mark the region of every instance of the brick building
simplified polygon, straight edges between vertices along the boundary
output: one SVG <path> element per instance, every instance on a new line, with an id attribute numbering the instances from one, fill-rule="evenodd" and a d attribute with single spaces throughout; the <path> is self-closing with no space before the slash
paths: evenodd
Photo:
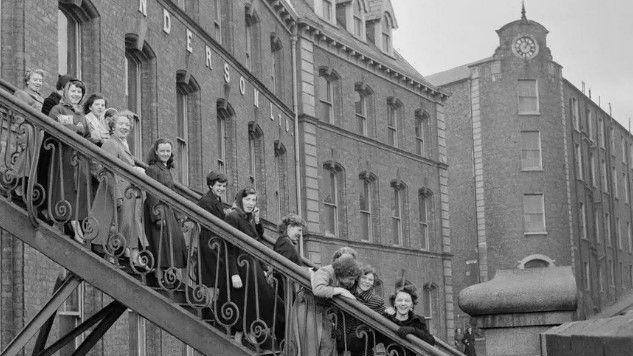
<path id="1" fill-rule="evenodd" d="M 573 267 L 580 297 L 577 318 L 585 318 L 612 303 L 633 287 L 630 190 L 630 176 L 633 136 L 599 105 L 563 77 L 562 66 L 555 62 L 546 41 L 547 29 L 539 23 L 527 19 L 523 10 L 522 18 L 507 24 L 497 31 L 500 42 L 492 57 L 429 76 L 428 80 L 450 94 L 445 107 L 451 211 L 451 230 L 453 239 L 455 296 L 464 287 L 492 278 L 498 269 L 542 267 L 552 265 Z M 459 310 L 455 312 L 457 323 L 464 323 L 468 317 Z"/>
<path id="2" fill-rule="evenodd" d="M 22 88 L 25 68 L 43 68 L 47 73 L 43 93 L 53 91 L 56 73 L 68 73 L 85 80 L 89 92 L 102 92 L 112 107 L 127 107 L 141 115 L 132 132 L 130 146 L 137 158 L 143 158 L 153 141 L 161 136 L 173 139 L 177 164 L 173 177 L 195 190 L 204 191 L 204 175 L 211 169 L 225 171 L 229 177 L 228 200 L 243 186 L 254 185 L 259 193 L 258 203 L 265 219 L 274 223 L 286 212 L 300 212 L 308 223 L 303 249 L 306 256 L 318 263 L 328 264 L 332 250 L 346 244 L 358 248 L 362 260 L 374 264 L 384 282 L 384 294 L 390 294 L 402 268 L 422 292 L 418 312 L 427 316 L 434 332 L 443 338 L 453 329 L 452 260 L 448 222 L 448 180 L 442 103 L 447 96 L 431 85 L 392 48 L 391 36 L 398 24 L 388 0 L 327 1 L 215 0 L 57 1 L 1 0 L 1 38 L 0 73 L 4 79 Z M 48 299 L 60 267 L 30 247 L 3 232 L 2 239 L 0 347 L 5 345 Z M 95 354 L 121 354 L 127 347 L 136 354 L 169 355 L 193 351 L 131 311 L 119 320 L 94 349 Z M 51 334 L 54 339 L 106 305 L 110 297 L 85 284 L 65 304 Z"/>

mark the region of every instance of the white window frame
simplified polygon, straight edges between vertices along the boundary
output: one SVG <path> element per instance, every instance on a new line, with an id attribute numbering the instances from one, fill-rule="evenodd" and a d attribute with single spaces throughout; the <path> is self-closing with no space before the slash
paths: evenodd
<path id="1" fill-rule="evenodd" d="M 415 120 L 415 134 L 416 150 L 416 154 L 424 157 L 426 154 L 425 140 L 426 136 L 426 126 L 428 123 L 428 119 L 423 115 L 416 115 Z"/>
<path id="2" fill-rule="evenodd" d="M 594 233 L 597 244 L 601 244 L 602 242 L 602 237 L 600 233 L 600 224 L 601 226 L 600 219 L 601 216 L 599 210 L 595 209 L 597 210 L 594 210 Z"/>
<path id="3" fill-rule="evenodd" d="M 355 110 L 355 114 L 357 121 L 357 127 L 358 133 L 364 136 L 367 136 L 368 128 L 367 130 L 368 114 L 367 116 L 368 108 L 367 102 L 368 100 L 367 95 L 360 91 L 356 89 L 355 96 L 358 96 L 354 98 L 359 100 L 357 102 L 355 99 L 355 104 L 354 106 Z M 357 109 L 361 109 L 360 111 Z"/>
<path id="4" fill-rule="evenodd" d="M 405 200 L 403 194 L 405 190 L 401 188 L 397 187 L 393 187 L 392 206 L 392 214 L 391 218 L 392 222 L 392 244 L 396 246 L 403 246 L 404 228 L 403 215 L 405 207 Z"/>
<path id="5" fill-rule="evenodd" d="M 546 215 L 544 204 L 544 194 L 540 193 L 527 193 L 523 195 L 523 205 L 524 227 L 524 235 L 540 235 L 547 234 Z M 527 220 L 528 215 L 535 215 L 538 214 L 542 215 L 542 221 L 543 231 L 527 231 L 527 223 L 526 218 Z M 539 213 L 531 212 L 526 211 L 527 206 L 526 205 L 526 197 L 540 197 L 540 202 L 541 210 Z"/>
<path id="6" fill-rule="evenodd" d="M 605 120 L 602 118 L 598 118 L 599 122 L 599 135 L 598 133 L 599 139 L 599 146 L 604 149 L 605 147 L 606 138 L 605 135 Z"/>
<path id="7" fill-rule="evenodd" d="M 584 203 L 580 202 L 579 205 L 579 217 L 580 229 L 581 238 L 586 240 L 587 238 L 587 222 L 586 209 Z"/>
<path id="8" fill-rule="evenodd" d="M 611 248 L 612 244 L 612 240 L 611 221 L 611 217 L 610 213 L 606 212 L 605 215 L 605 234 L 606 246 Z"/>
<path id="9" fill-rule="evenodd" d="M 612 188 L 613 196 L 616 200 L 617 199 L 619 198 L 618 183 L 618 176 L 617 169 L 616 167 L 612 167 L 612 183 L 613 187 Z"/>
<path id="10" fill-rule="evenodd" d="M 590 170 L 592 186 L 596 188 L 597 188 L 597 182 L 598 180 L 596 174 L 597 176 L 596 167 L 596 156 L 595 152 L 590 152 L 590 158 L 589 162 L 590 166 Z"/>
<path id="11" fill-rule="evenodd" d="M 615 218 L 615 222 L 616 226 L 615 227 L 617 246 L 618 249 L 621 250 L 623 249 L 622 241 L 621 230 L 620 218 L 618 217 Z"/>
<path id="12" fill-rule="evenodd" d="M 633 251 L 633 239 L 631 223 L 629 222 L 627 222 L 627 242 L 628 244 L 627 249 L 629 253 L 632 253 Z"/>
<path id="13" fill-rule="evenodd" d="M 430 242 L 429 219 L 429 213 L 432 196 L 431 195 L 419 194 L 418 198 L 419 220 L 419 225 L 421 237 L 421 250 L 430 250 Z"/>
<path id="14" fill-rule="evenodd" d="M 522 138 L 521 157 L 521 167 L 522 171 L 543 171 L 542 156 L 542 152 L 540 131 L 521 131 Z M 526 152 L 531 152 L 533 155 L 538 149 L 538 166 L 527 166 L 524 157 Z M 534 134 L 535 132 L 537 141 L 536 143 L 538 148 L 537 150 L 532 149 L 528 149 L 523 145 L 525 142 L 525 137 L 530 134 Z"/>
<path id="15" fill-rule="evenodd" d="M 180 106 L 177 104 L 178 113 L 177 114 L 177 118 L 180 122 L 178 136 L 176 137 L 178 158 L 178 174 L 180 183 L 189 186 L 189 162 L 188 141 L 189 111 L 188 113 L 189 95 L 180 89 L 177 89 L 177 103 L 180 101 Z"/>
<path id="16" fill-rule="evenodd" d="M 601 180 L 602 190 L 604 193 L 608 193 L 609 191 L 608 176 L 607 165 L 605 160 L 603 159 L 601 162 Z"/>
<path id="17" fill-rule="evenodd" d="M 520 90 L 517 90 L 517 105 L 518 111 L 517 109 L 519 115 L 540 115 L 539 90 L 538 80 L 534 79 L 519 79 L 518 82 L 517 89 L 520 89 L 521 83 L 526 82 L 534 82 L 534 90 L 535 96 L 522 96 Z M 522 97 L 531 98 L 535 98 L 536 105 L 536 109 L 532 111 L 521 111 L 521 107 L 520 103 Z"/>
<path id="18" fill-rule="evenodd" d="M 575 147 L 576 169 L 576 179 L 581 181 L 584 180 L 584 169 L 583 165 L 582 148 L 580 144 L 576 144 Z"/>
<path id="19" fill-rule="evenodd" d="M 331 76 L 323 75 L 319 75 L 318 79 L 319 83 L 319 99 L 323 113 L 327 118 L 326 122 L 333 124 L 334 122 L 334 90 Z"/>
<path id="20" fill-rule="evenodd" d="M 577 98 L 573 97 L 575 98 L 571 98 L 571 105 L 572 119 L 575 131 L 580 131 L 580 123 L 579 106 Z"/>
<path id="21" fill-rule="evenodd" d="M 365 220 L 367 224 L 366 228 L 367 232 L 367 236 L 360 236 L 361 241 L 373 241 L 373 223 L 372 219 L 373 199 L 373 182 L 368 179 L 361 179 L 361 194 L 365 197 L 366 205 L 366 209 L 363 209 L 362 204 L 359 204 L 359 211 L 361 216 L 365 216 Z M 363 224 L 363 219 L 361 219 L 361 224 Z"/>
<path id="22" fill-rule="evenodd" d="M 81 23 L 75 17 L 60 9 L 58 9 L 57 29 L 58 41 L 57 45 L 58 49 L 58 74 L 63 75 L 69 74 L 81 80 L 82 75 L 82 34 Z M 75 53 L 73 60 L 75 61 L 74 65 L 76 69 L 76 73 L 69 73 L 68 53 L 69 35 L 68 29 L 70 20 L 73 24 Z M 65 23 L 65 27 L 61 25 Z M 62 40 L 63 37 L 66 40 Z"/>
<path id="23" fill-rule="evenodd" d="M 330 175 L 330 181 L 331 187 L 327 187 L 331 190 L 332 198 L 332 202 L 328 202 L 324 198 L 323 203 L 326 209 L 331 209 L 333 213 L 333 221 L 331 221 L 333 226 L 326 226 L 323 232 L 329 233 L 335 236 L 339 236 L 339 218 L 338 216 L 340 204 L 339 197 L 339 176 L 338 172 L 334 169 L 327 169 L 326 167 L 325 172 Z M 335 231 L 329 231 L 330 228 Z"/>
<path id="24" fill-rule="evenodd" d="M 84 316 L 85 307 L 84 303 L 85 295 L 85 286 L 83 282 L 81 282 L 59 309 L 57 314 L 61 317 L 73 318 L 75 327 L 81 324 L 84 320 L 85 314 Z M 77 310 L 70 310 L 69 302 L 75 293 L 77 297 Z M 74 339 L 75 349 L 80 346 L 84 339 L 84 333 Z"/>
<path id="25" fill-rule="evenodd" d="M 584 289 L 587 291 L 591 290 L 590 268 L 589 262 L 585 262 L 583 263 L 584 265 Z"/>
<path id="26" fill-rule="evenodd" d="M 397 103 L 388 104 L 388 109 L 387 132 L 387 143 L 392 146 L 398 148 L 399 146 L 398 132 L 399 130 L 399 122 L 401 109 L 401 105 L 395 104 Z"/>

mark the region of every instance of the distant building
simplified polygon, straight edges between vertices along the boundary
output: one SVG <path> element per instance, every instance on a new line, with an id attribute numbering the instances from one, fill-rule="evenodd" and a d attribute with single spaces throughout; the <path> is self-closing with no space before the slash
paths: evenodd
<path id="1" fill-rule="evenodd" d="M 581 299 L 576 317 L 584 318 L 599 311 L 631 289 L 633 285 L 631 174 L 633 167 L 633 136 L 592 99 L 562 76 L 562 66 L 555 62 L 546 41 L 548 30 L 539 23 L 527 19 L 523 10 L 522 18 L 507 24 L 497 31 L 501 43 L 491 57 L 425 78 L 451 95 L 446 104 L 446 114 L 451 224 L 455 297 L 466 286 L 490 279 L 498 269 L 572 265 Z M 456 310 L 457 324 L 468 318 L 463 312 Z"/>

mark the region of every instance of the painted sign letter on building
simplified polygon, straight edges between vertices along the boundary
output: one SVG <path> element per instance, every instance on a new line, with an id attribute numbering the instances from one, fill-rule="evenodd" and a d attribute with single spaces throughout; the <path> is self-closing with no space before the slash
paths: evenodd
<path id="1" fill-rule="evenodd" d="M 224 65 L 224 78 L 226 83 L 230 83 L 230 78 L 229 67 L 228 63 L 225 62 Z"/>
<path id="2" fill-rule="evenodd" d="M 186 31 L 186 48 L 189 53 L 192 53 L 193 51 L 192 44 L 191 46 L 193 34 L 192 33 L 188 28 Z"/>
<path id="3" fill-rule="evenodd" d="M 138 11 L 141 13 L 146 17 L 147 17 L 147 0 L 139 0 L 139 6 Z"/>
<path id="4" fill-rule="evenodd" d="M 213 69 L 212 64 L 212 53 L 211 48 L 207 45 L 206 44 L 205 49 L 206 59 L 205 64 L 209 69 Z"/>
<path id="5" fill-rule="evenodd" d="M 163 9 L 163 31 L 168 34 L 170 33 L 171 29 L 171 17 L 169 12 L 165 9 Z"/>

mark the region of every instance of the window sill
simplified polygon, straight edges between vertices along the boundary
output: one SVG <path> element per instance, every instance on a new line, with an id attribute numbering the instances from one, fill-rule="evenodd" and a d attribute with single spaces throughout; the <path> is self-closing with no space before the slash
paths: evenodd
<path id="1" fill-rule="evenodd" d="M 533 112 L 519 112 L 518 115 L 521 116 L 536 116 L 534 115 L 541 116 L 540 111 L 537 111 Z"/>
<path id="2" fill-rule="evenodd" d="M 542 172 L 545 170 L 542 168 L 537 168 L 533 169 L 521 169 L 521 172 Z"/>
<path id="3" fill-rule="evenodd" d="M 524 232 L 524 236 L 546 236 L 547 234 L 546 230 L 541 232 Z"/>

